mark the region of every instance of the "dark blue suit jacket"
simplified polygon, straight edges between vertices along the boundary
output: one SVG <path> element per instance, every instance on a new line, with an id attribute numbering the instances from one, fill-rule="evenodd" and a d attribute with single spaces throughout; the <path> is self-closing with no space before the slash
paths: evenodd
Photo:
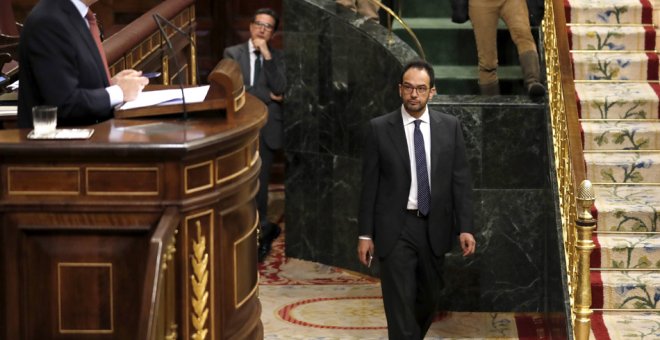
<path id="1" fill-rule="evenodd" d="M 19 75 L 18 114 L 18 127 L 32 127 L 31 107 L 38 105 L 58 105 L 58 126 L 89 125 L 112 117 L 112 110 L 109 97 L 105 88 L 109 86 L 103 62 L 85 20 L 69 0 L 41 0 L 33 9 L 27 18 L 20 36 L 19 51 L 20 70 Z"/>
<path id="2" fill-rule="evenodd" d="M 359 216 L 359 235 L 370 235 L 374 241 L 376 254 L 381 257 L 387 256 L 399 237 L 404 223 L 411 181 L 410 162 L 401 112 L 399 108 L 395 111 L 371 120 L 367 129 L 363 161 L 362 188 Z M 428 236 L 435 256 L 442 256 L 451 249 L 452 239 L 457 237 L 458 232 L 473 232 L 472 186 L 470 173 L 460 122 L 453 116 L 429 109 L 431 138 L 431 206 L 428 218 Z"/>

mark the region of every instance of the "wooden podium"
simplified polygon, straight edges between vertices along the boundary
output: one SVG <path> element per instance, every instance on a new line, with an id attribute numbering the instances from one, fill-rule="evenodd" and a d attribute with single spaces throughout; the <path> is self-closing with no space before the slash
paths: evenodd
<path id="1" fill-rule="evenodd" d="M 235 61 L 230 59 L 222 59 L 216 66 L 208 76 L 209 90 L 203 102 L 185 104 L 185 108 L 187 112 L 193 114 L 197 112 L 217 113 L 223 109 L 227 115 L 228 119 L 232 119 L 235 112 L 239 111 L 245 104 L 245 89 L 239 64 Z M 115 110 L 115 118 L 132 118 L 178 114 L 183 112 L 183 104 L 173 104 L 169 105 L 160 105 L 138 108 L 123 110 Z M 157 89 L 177 89 L 180 87 L 174 86 L 156 86 Z"/>
<path id="2" fill-rule="evenodd" d="M 258 219 L 254 197 L 257 190 L 260 161 L 258 153 L 258 134 L 267 117 L 265 104 L 246 93 L 237 102 L 234 94 L 243 92 L 233 86 L 240 79 L 218 76 L 226 81 L 222 87 L 225 98 L 212 97 L 200 115 L 193 114 L 186 120 L 171 118 L 114 119 L 91 127 L 96 131 L 89 140 L 27 140 L 28 130 L 0 130 L 0 278 L 0 339 L 263 339 L 256 256 Z"/>

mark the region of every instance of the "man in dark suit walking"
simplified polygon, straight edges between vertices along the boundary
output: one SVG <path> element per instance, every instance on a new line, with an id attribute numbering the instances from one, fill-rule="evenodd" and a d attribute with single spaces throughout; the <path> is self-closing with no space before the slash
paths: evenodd
<path id="1" fill-rule="evenodd" d="M 133 70 L 124 70 L 111 78 L 101 44 L 98 26 L 94 15 L 88 7 L 98 0 L 41 0 L 28 15 L 21 33 L 19 45 L 19 63 L 18 126 L 24 128 L 32 127 L 32 107 L 38 105 L 53 105 L 58 107 L 58 126 L 88 125 L 111 118 L 114 106 L 123 102 L 135 99 L 148 82 L 147 78 L 141 76 L 141 72 Z"/>
<path id="2" fill-rule="evenodd" d="M 268 108 L 268 120 L 260 132 L 260 138 L 259 151 L 262 162 L 259 180 L 260 184 L 256 197 L 257 204 L 260 217 L 260 237 L 259 262 L 263 261 L 270 249 L 271 243 L 280 233 L 280 227 L 267 220 L 268 190 L 271 168 L 276 150 L 281 149 L 283 144 L 282 105 L 283 95 L 286 88 L 286 80 L 283 52 L 268 45 L 280 22 L 276 12 L 268 8 L 257 9 L 250 25 L 250 39 L 245 43 L 229 47 L 224 50 L 223 57 L 235 60 L 240 64 L 245 86 L 248 92 L 254 95 L 266 104 Z"/>
<path id="3" fill-rule="evenodd" d="M 450 250 L 453 237 L 458 233 L 464 256 L 474 254 L 476 244 L 473 235 L 471 180 L 460 123 L 455 117 L 428 109 L 427 102 L 435 93 L 433 68 L 424 61 L 413 61 L 404 67 L 399 90 L 403 105 L 401 109 L 371 120 L 367 129 L 363 163 L 361 199 L 360 203 L 358 257 L 363 264 L 369 265 L 373 256 L 377 256 L 380 262 L 382 292 L 390 339 L 423 339 L 429 328 L 436 311 L 443 283 L 441 275 L 444 255 Z"/>

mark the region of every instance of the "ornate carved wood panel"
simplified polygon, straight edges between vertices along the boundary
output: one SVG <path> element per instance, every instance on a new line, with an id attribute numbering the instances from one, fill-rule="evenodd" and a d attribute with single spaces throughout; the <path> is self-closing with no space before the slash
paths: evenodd
<path id="1" fill-rule="evenodd" d="M 233 115 L 232 122 L 216 117 L 193 117 L 185 121 L 173 119 L 162 122 L 171 128 L 165 132 L 139 133 L 129 129 L 141 123 L 151 125 L 154 121 L 112 120 L 94 126 L 95 134 L 88 141 L 27 141 L 28 130 L 0 130 L 0 278 L 0 339 L 137 339 L 139 334 L 178 335 L 178 339 L 258 339 L 263 337 L 257 289 L 258 284 L 256 252 L 257 213 L 254 199 L 260 163 L 258 156 L 258 133 L 267 118 L 265 105 L 249 94 L 244 107 Z M 160 255 L 173 257 L 172 269 L 156 279 L 156 260 Z M 154 248 L 154 238 L 158 230 L 164 247 L 176 247 L 177 252 Z M 173 286 L 157 281 L 174 272 Z M 148 331 L 142 329 L 146 320 L 154 324 Z M 160 296 L 161 303 L 151 303 L 152 296 Z M 176 293 L 170 296 L 165 292 L 173 288 Z"/>
<path id="2" fill-rule="evenodd" d="M 21 287 L 9 294 L 8 306 L 17 307 L 9 310 L 23 316 L 21 328 L 25 339 L 62 339 L 110 335 L 114 338 L 134 338 L 139 319 L 135 317 L 135 302 L 141 300 L 142 292 L 139 283 L 144 280 L 146 247 L 150 231 L 160 215 L 152 214 L 108 215 L 104 213 L 74 213 L 54 210 L 46 212 L 27 211 L 4 214 L 2 221 L 3 247 L 12 244 L 3 261 L 10 270 L 5 271 L 8 287 Z"/>

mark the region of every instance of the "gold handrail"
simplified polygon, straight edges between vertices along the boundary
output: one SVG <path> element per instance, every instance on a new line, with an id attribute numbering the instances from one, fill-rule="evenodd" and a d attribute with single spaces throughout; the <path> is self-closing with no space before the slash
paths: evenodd
<path id="1" fill-rule="evenodd" d="M 561 74 L 559 70 L 559 60 L 557 44 L 557 34 L 555 24 L 553 1 L 546 1 L 544 19 L 542 24 L 544 40 L 549 102 L 550 108 L 556 177 L 560 200 L 560 211 L 567 271 L 568 275 L 567 279 L 569 298 L 569 302 L 571 306 L 570 317 L 570 324 L 574 324 L 575 317 L 571 309 L 574 304 L 574 267 L 570 249 L 574 247 L 575 232 L 571 222 L 576 218 L 574 195 L 574 183 L 572 179 L 572 162 L 570 162 L 570 148 L 568 140 L 568 130 L 564 114 L 565 110 Z"/>
<path id="2" fill-rule="evenodd" d="M 584 293 L 579 291 L 578 283 L 589 275 L 588 268 L 584 270 L 584 261 L 580 261 L 581 252 L 578 248 L 584 246 L 579 242 L 577 227 L 576 188 L 585 178 L 584 157 L 581 141 L 573 76 L 567 37 L 563 0 L 546 0 L 544 18 L 542 24 L 544 49 L 546 64 L 555 166 L 561 218 L 570 308 L 570 323 L 573 330 L 573 335 L 580 339 L 581 334 L 576 334 L 576 307 L 584 308 Z M 581 319 L 582 325 L 578 325 L 579 329 L 584 330 L 584 323 Z M 587 314 L 582 310 L 577 310 L 583 316 Z"/>
<path id="3" fill-rule="evenodd" d="M 382 9 L 389 14 L 388 19 L 388 46 L 394 43 L 393 37 L 391 21 L 391 17 L 395 18 L 401 25 L 411 37 L 415 43 L 417 49 L 422 59 L 426 60 L 425 54 L 420 42 L 415 34 L 409 26 L 402 20 L 400 16 L 394 13 L 392 9 L 377 0 L 368 0 L 369 2 L 378 6 Z"/>

